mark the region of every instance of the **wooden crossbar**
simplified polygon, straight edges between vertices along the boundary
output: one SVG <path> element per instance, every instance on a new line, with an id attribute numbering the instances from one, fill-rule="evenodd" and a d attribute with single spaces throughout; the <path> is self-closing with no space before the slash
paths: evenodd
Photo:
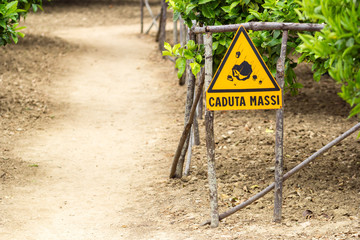
<path id="1" fill-rule="evenodd" d="M 227 25 L 213 26 L 195 27 L 193 31 L 196 34 L 209 32 L 213 33 L 224 32 L 232 32 L 237 31 L 241 24 L 245 29 L 258 31 L 265 30 L 282 30 L 305 31 L 319 31 L 324 28 L 324 24 L 301 23 L 291 23 L 281 22 L 283 23 L 275 22 L 247 22 L 249 23 L 235 24 Z"/>

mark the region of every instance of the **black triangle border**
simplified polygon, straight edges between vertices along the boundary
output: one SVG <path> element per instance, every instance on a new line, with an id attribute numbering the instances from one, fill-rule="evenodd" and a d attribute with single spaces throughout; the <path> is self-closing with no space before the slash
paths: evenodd
<path id="1" fill-rule="evenodd" d="M 264 62 L 258 51 L 247 33 L 244 27 L 241 25 L 238 30 L 228 50 L 227 51 L 225 56 L 222 60 L 220 66 L 217 70 L 215 76 L 212 81 L 209 87 L 207 92 L 212 93 L 221 93 L 225 92 L 229 93 L 238 92 L 262 92 L 275 91 L 279 91 L 280 89 L 277 83 L 270 72 L 269 72 L 268 68 Z M 249 89 L 228 89 L 214 90 L 212 89 L 228 58 L 241 33 L 243 33 L 245 36 L 253 51 L 260 62 L 266 73 L 272 82 L 275 87 L 276 88 L 271 88 Z"/>

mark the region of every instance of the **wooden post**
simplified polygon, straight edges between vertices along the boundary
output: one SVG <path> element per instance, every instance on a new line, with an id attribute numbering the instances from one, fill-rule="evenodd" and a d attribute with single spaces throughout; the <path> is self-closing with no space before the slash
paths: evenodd
<path id="1" fill-rule="evenodd" d="M 200 99 L 197 106 L 197 116 L 199 119 L 203 119 L 203 93 L 200 97 Z M 197 34 L 198 38 L 198 43 L 199 45 L 204 44 L 204 39 L 203 34 Z M 203 77 L 204 77 L 205 72 L 204 71 L 200 71 L 199 75 L 199 79 Z M 199 143 L 200 145 L 200 142 Z"/>
<path id="2" fill-rule="evenodd" d="M 174 20 L 174 15 L 173 18 L 173 38 L 174 42 L 173 43 L 174 45 L 178 43 L 178 20 Z"/>
<path id="3" fill-rule="evenodd" d="M 199 128 L 198 121 L 197 117 L 195 117 L 193 125 L 193 135 L 194 139 L 193 144 L 198 145 L 200 145 L 200 139 Z M 198 43 L 197 34 L 196 36 L 194 33 L 193 40 L 194 40 L 197 45 Z M 192 21 L 193 25 L 193 29 L 195 28 L 197 23 L 196 22 L 195 20 Z M 200 72 L 196 77 L 199 78 L 201 71 Z M 197 111 L 196 114 L 197 116 Z M 190 69 L 190 66 L 189 67 Z M 195 99 L 195 96 L 194 97 Z"/>
<path id="4" fill-rule="evenodd" d="M 153 21 L 145 33 L 146 34 L 148 34 L 153 26 L 154 26 L 154 22 Z M 155 17 L 155 21 L 160 17 L 161 13 L 160 13 Z"/>
<path id="5" fill-rule="evenodd" d="M 196 27 L 193 32 L 197 34 L 202 33 L 210 32 L 214 33 L 225 32 L 234 32 L 242 25 L 245 29 L 250 30 L 258 31 L 263 30 L 282 30 L 305 31 L 319 31 L 324 28 L 324 24 L 301 23 L 295 23 L 275 22 L 246 22 L 248 23 L 237 24 L 210 26 Z"/>
<path id="6" fill-rule="evenodd" d="M 152 19 L 152 21 L 155 26 L 157 26 L 157 24 L 155 18 L 148 2 L 148 0 L 143 0 L 148 11 Z"/>
<path id="7" fill-rule="evenodd" d="M 214 129 L 214 112 L 205 109 L 205 115 L 206 137 L 207 154 L 208 166 L 208 175 L 210 198 L 210 209 L 211 227 L 218 227 L 219 223 L 218 201 L 217 188 L 216 174 L 215 161 L 215 152 Z M 213 70 L 212 69 L 213 60 L 212 53 L 212 33 L 204 34 L 205 54 L 205 89 L 207 89 L 212 79 Z"/>
<path id="8" fill-rule="evenodd" d="M 281 222 L 282 214 L 282 203 L 283 181 L 283 121 L 284 101 L 283 97 L 284 81 L 285 63 L 287 43 L 288 35 L 288 30 L 283 31 L 281 49 L 280 56 L 277 63 L 277 69 L 276 78 L 277 82 L 282 90 L 282 109 L 278 109 L 276 112 L 276 125 L 275 148 L 275 179 L 274 202 L 274 222 L 279 223 Z"/>
<path id="9" fill-rule="evenodd" d="M 195 116 L 196 116 L 194 120 L 193 127 L 193 143 L 191 144 L 196 145 L 198 145 L 196 146 L 200 145 L 200 138 L 199 127 L 197 115 L 198 113 L 196 110 Z M 201 72 L 203 72 L 203 70 L 201 70 L 197 76 L 197 79 L 200 79 Z M 197 107 L 198 105 L 200 103 L 197 103 Z M 194 97 L 195 99 L 195 96 Z"/>
<path id="10" fill-rule="evenodd" d="M 189 175 L 190 171 L 191 160 L 192 154 L 192 146 L 195 145 L 200 145 L 200 140 L 198 123 L 196 118 L 198 110 L 198 107 L 200 103 L 200 101 L 202 101 L 203 92 L 202 91 L 199 97 L 199 99 L 198 101 L 195 95 L 199 93 L 195 93 L 194 98 L 194 103 L 192 104 L 196 104 L 196 111 L 194 114 L 195 117 L 194 118 L 193 123 L 192 130 L 190 134 L 190 138 L 188 150 L 187 155 L 187 160 L 185 166 L 184 175 L 187 176 Z M 197 79 L 201 81 L 199 82 L 204 82 L 204 68 L 202 68 Z"/>
<path id="11" fill-rule="evenodd" d="M 185 44 L 186 39 L 185 38 L 186 33 L 184 21 L 180 15 L 179 19 L 180 29 L 179 33 L 180 41 L 181 46 L 183 47 Z"/>
<path id="12" fill-rule="evenodd" d="M 192 72 L 189 66 L 186 70 L 187 72 L 187 81 L 188 79 L 187 86 L 187 96 L 185 110 L 185 124 L 188 122 L 190 111 L 193 104 L 194 99 L 195 81 L 195 77 L 192 73 Z M 176 167 L 175 178 L 181 178 L 183 174 L 183 169 L 185 158 L 189 143 L 189 135 L 186 140 Z M 188 34 L 190 40 L 195 40 L 195 33 L 194 35 L 190 29 Z"/>
<path id="13" fill-rule="evenodd" d="M 192 147 L 194 144 L 194 130 L 193 125 L 190 132 L 189 143 L 187 153 L 185 168 L 184 173 L 185 176 L 189 176 L 190 174 L 190 170 L 192 154 Z M 195 114 L 195 118 L 193 119 L 196 119 L 196 111 Z M 193 123 L 194 125 L 194 122 Z"/>
<path id="14" fill-rule="evenodd" d="M 162 0 L 161 12 L 159 28 L 158 32 L 159 50 L 161 51 L 165 50 L 164 48 L 164 44 L 166 37 L 166 15 L 168 3 L 164 0 Z"/>
<path id="15" fill-rule="evenodd" d="M 144 0 L 140 0 L 140 10 L 141 14 L 140 19 L 141 29 L 141 33 L 143 33 L 143 25 L 144 13 L 143 9 L 144 11 Z"/>
<path id="16" fill-rule="evenodd" d="M 181 47 L 184 47 L 186 43 L 186 28 L 184 22 L 184 21 L 180 16 L 179 20 L 180 24 L 180 41 Z M 184 73 L 183 75 L 179 80 L 179 85 L 181 85 L 181 86 L 185 84 L 186 80 L 186 77 Z"/>
<path id="17" fill-rule="evenodd" d="M 194 103 L 191 108 L 188 122 L 185 124 L 184 129 L 182 134 L 176 151 L 174 157 L 170 173 L 170 178 L 174 178 L 176 169 L 181 153 L 181 152 L 184 147 L 185 142 L 190 132 L 192 123 L 195 116 L 196 106 L 200 98 L 201 93 L 202 94 L 204 82 L 204 78 L 202 78 L 199 83 L 198 86 Z"/>

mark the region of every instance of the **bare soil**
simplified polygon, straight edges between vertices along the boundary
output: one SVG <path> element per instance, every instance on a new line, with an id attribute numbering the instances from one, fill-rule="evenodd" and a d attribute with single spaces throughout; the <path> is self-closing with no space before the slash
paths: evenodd
<path id="1" fill-rule="evenodd" d="M 102 1 L 58 1 L 45 5 L 45 12 L 29 15 L 25 23 L 27 36 L 17 44 L 0 48 L 0 112 L 1 116 L 0 201 L 0 239 L 48 240 L 53 239 L 228 239 L 360 239 L 359 207 L 360 143 L 355 134 L 330 150 L 284 184 L 283 224 L 272 224 L 273 195 L 269 194 L 255 203 L 224 220 L 218 229 L 198 225 L 209 217 L 206 156 L 203 120 L 200 120 L 202 145 L 194 147 L 191 176 L 178 180 L 168 179 L 171 162 L 183 127 L 185 88 L 178 86 L 173 63 L 162 59 L 154 41 L 155 29 L 148 35 L 140 35 L 138 2 Z M 254 195 L 273 181 L 275 111 L 242 111 L 238 112 L 215 112 L 216 151 L 220 209 L 224 211 Z M 326 76 L 317 84 L 312 79 L 311 66 L 301 64 L 296 71 L 303 88 L 298 96 L 285 95 L 285 171 L 289 170 L 357 122 L 357 119 L 346 119 L 350 108 L 336 95 L 340 88 Z M 154 13 L 159 12 L 159 4 L 152 3 Z M 151 23 L 146 12 L 146 27 Z"/>

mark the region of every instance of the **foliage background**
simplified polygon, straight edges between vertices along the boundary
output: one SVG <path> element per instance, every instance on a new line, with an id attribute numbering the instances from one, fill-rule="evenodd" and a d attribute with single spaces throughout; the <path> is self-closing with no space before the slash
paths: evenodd
<path id="1" fill-rule="evenodd" d="M 18 27 L 19 22 L 21 17 L 25 17 L 28 11 L 32 9 L 35 13 L 38 9 L 42 9 L 42 0 L 23 0 L 15 1 L 1 0 L 0 3 L 0 47 L 13 42 L 16 43 L 18 42 L 18 37 L 24 37 L 24 34 L 19 31 L 25 27 Z"/>
<path id="2" fill-rule="evenodd" d="M 313 62 L 314 80 L 319 81 L 322 75 L 328 73 L 336 81 L 342 85 L 342 90 L 338 95 L 353 107 L 349 117 L 360 114 L 360 75 L 359 71 L 360 31 L 360 17 L 359 2 L 355 0 L 303 0 L 299 1 L 293 0 L 226 0 L 222 1 L 212 0 L 168 0 L 169 6 L 174 12 L 174 21 L 181 16 L 190 28 L 194 19 L 200 25 L 223 25 L 243 23 L 251 21 L 272 22 L 301 22 L 324 23 L 325 27 L 321 32 L 300 34 L 290 31 L 288 40 L 287 57 L 285 63 L 285 90 L 290 91 L 294 96 L 303 85 L 296 82 L 296 76 L 294 70 L 298 63 L 304 61 Z M 282 33 L 278 30 L 271 31 L 249 31 L 250 36 L 274 76 L 276 72 L 276 64 L 280 54 Z M 216 70 L 232 40 L 234 32 L 226 33 L 213 33 L 213 49 L 214 65 L 212 69 Z M 184 55 L 185 51 L 181 50 L 180 46 L 176 46 L 175 50 L 168 47 L 165 54 L 177 57 L 177 66 L 181 76 L 185 59 L 194 59 L 192 67 L 203 64 L 198 55 L 203 54 L 197 49 L 191 54 Z M 297 57 L 292 54 L 302 54 L 297 62 Z M 193 70 L 194 74 L 199 70 Z"/>

